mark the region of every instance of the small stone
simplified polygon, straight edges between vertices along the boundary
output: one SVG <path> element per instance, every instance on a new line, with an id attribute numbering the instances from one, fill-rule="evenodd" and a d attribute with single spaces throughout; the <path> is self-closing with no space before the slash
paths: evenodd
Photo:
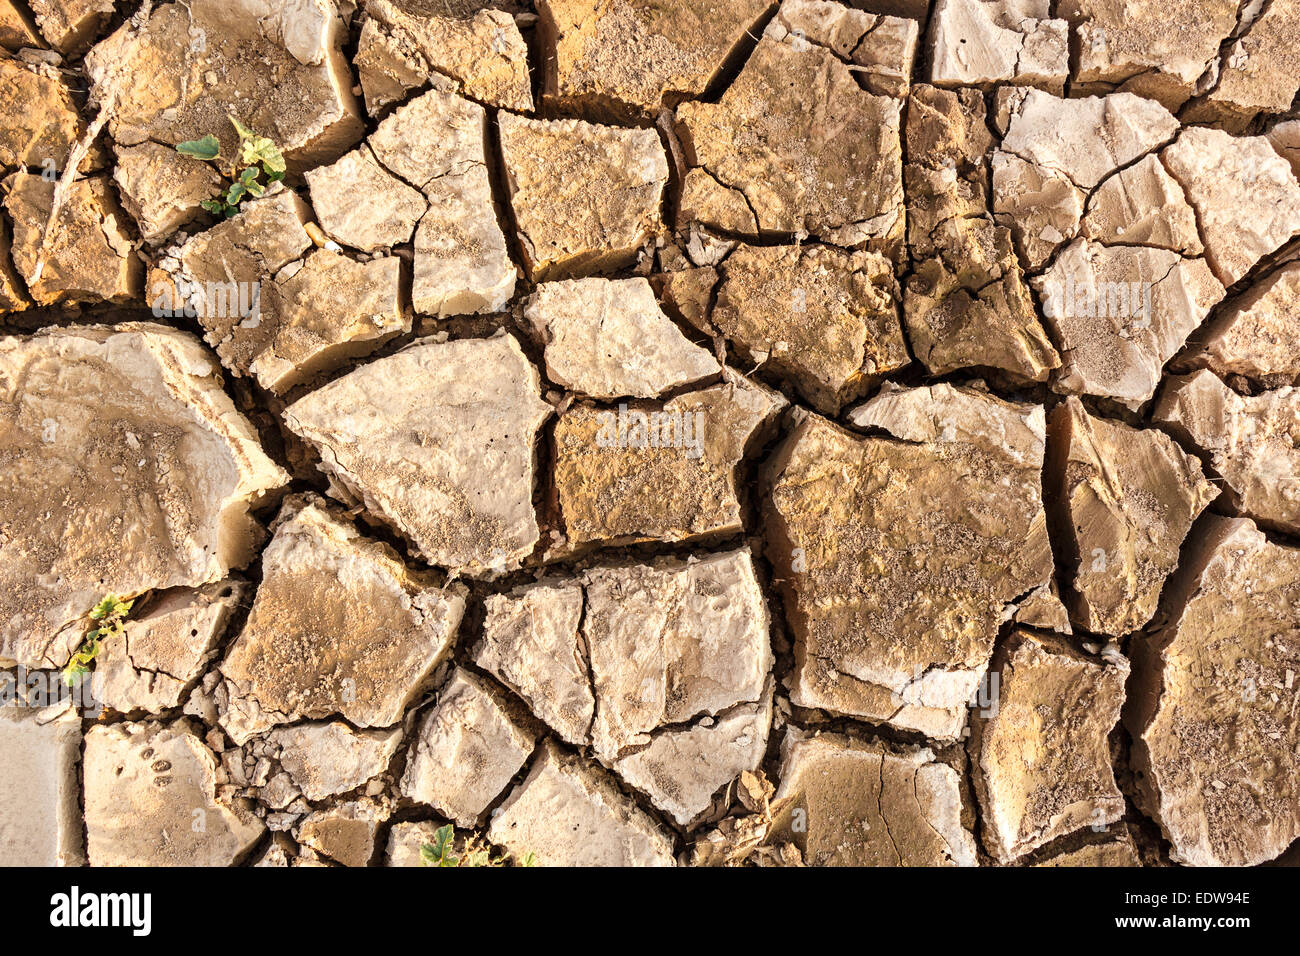
<path id="1" fill-rule="evenodd" d="M 1172 376 L 1167 379 L 1152 415 L 1153 421 L 1166 424 L 1180 439 L 1208 455 L 1214 469 L 1222 476 L 1232 507 L 1262 524 L 1290 534 L 1300 534 L 1300 449 L 1295 436 L 1300 433 L 1300 389 L 1285 387 L 1255 396 L 1239 396 L 1211 372 L 1204 370 L 1185 376 Z"/>
<path id="2" fill-rule="evenodd" d="M 670 837 L 650 817 L 621 792 L 605 773 L 578 757 L 568 755 L 548 741 L 524 782 L 518 785 L 491 820 L 487 839 L 521 859 L 531 853 L 540 866 L 674 866 L 673 847 Z"/>
<path id="3" fill-rule="evenodd" d="M 989 213 L 989 182 L 985 155 L 992 145 L 983 99 L 976 90 L 950 91 L 923 84 L 914 88 L 909 104 L 906 132 L 909 162 L 906 168 L 909 249 L 916 267 L 907 283 L 904 300 L 904 319 L 914 354 L 934 375 L 974 366 L 995 368 L 1017 382 L 1044 382 L 1061 361 L 1042 328 L 1013 246 L 1010 229 L 992 224 Z"/>
<path id="4" fill-rule="evenodd" d="M 0 314 L 22 311 L 30 307 L 31 303 L 26 294 L 25 286 L 13 268 L 11 234 L 7 223 L 0 220 Z"/>
<path id="5" fill-rule="evenodd" d="M 307 171 L 305 177 L 311 190 L 312 202 L 322 226 L 329 236 L 341 243 L 368 252 L 405 243 L 411 239 L 416 224 L 427 211 L 427 203 L 418 190 L 403 182 L 381 167 L 368 146 L 364 145 L 344 156 L 332 165 Z"/>
<path id="6" fill-rule="evenodd" d="M 217 799 L 217 785 L 222 782 L 216 760 L 185 720 L 169 725 L 157 723 L 121 723 L 90 728 L 85 739 L 85 816 L 90 866 L 229 866 L 238 863 L 250 851 L 265 829 L 261 821 Z"/>
<path id="7" fill-rule="evenodd" d="M 273 539 L 262 554 L 263 578 L 247 621 L 219 667 L 228 703 L 220 718 L 223 727 L 238 745 L 280 723 L 341 715 L 356 727 L 391 727 L 398 721 L 450 647 L 464 611 L 464 593 L 457 587 L 435 587 L 407 569 L 383 544 L 366 539 L 317 503 L 291 503 L 279 519 Z"/>
<path id="8" fill-rule="evenodd" d="M 480 106 L 455 95 L 432 90 L 400 108 L 382 122 L 368 142 L 381 164 L 424 192 L 429 205 L 415 232 L 412 304 L 416 312 L 440 316 L 503 310 L 515 290 L 516 275 L 496 215 L 486 164 L 486 111 Z"/>
<path id="9" fill-rule="evenodd" d="M 1187 359 L 1188 366 L 1208 368 L 1220 376 L 1239 375 L 1272 388 L 1283 385 L 1300 385 L 1300 343 L 1293 331 L 1294 318 L 1300 314 L 1300 261 L 1292 261 L 1284 265 L 1223 306 L 1194 337 L 1197 346 Z"/>
<path id="10" fill-rule="evenodd" d="M 330 371 L 348 359 L 363 356 L 396 335 L 410 330 L 410 319 L 402 314 L 399 302 L 399 260 L 395 257 L 378 257 L 366 263 L 357 262 L 327 248 L 313 251 L 290 277 L 263 285 L 258 317 L 229 323 L 205 318 L 211 344 L 223 330 L 227 337 L 215 343 L 224 364 L 238 373 L 251 374 L 267 390 L 279 395 L 323 372 Z"/>
<path id="11" fill-rule="evenodd" d="M 953 768 L 937 761 L 929 749 L 909 749 L 896 753 L 881 744 L 860 742 L 838 734 L 807 736 L 792 727 L 781 744 L 780 784 L 772 804 L 773 822 L 766 841 L 770 844 L 792 843 L 808 866 L 977 866 L 975 839 L 962 823 L 961 779 Z"/>
<path id="12" fill-rule="evenodd" d="M 1016 101 L 1000 148 L 1040 167 L 1061 171 L 1075 186 L 1091 190 L 1108 175 L 1170 139 L 1178 130 L 1178 120 L 1158 103 L 1130 93 L 1067 99 L 1031 89 Z"/>
<path id="13" fill-rule="evenodd" d="M 787 401 L 779 394 L 729 371 L 725 384 L 683 394 L 663 403 L 620 404 L 617 409 L 578 403 L 560 415 L 554 431 L 555 451 L 554 478 L 558 510 L 571 547 L 647 540 L 676 541 L 738 533 L 742 525 L 737 469 L 747 452 L 761 446 Z"/>
<path id="14" fill-rule="evenodd" d="M 738 344 L 755 362 L 792 381 L 807 400 L 825 414 L 834 415 L 847 402 L 857 398 L 886 375 L 903 367 L 909 360 L 900 322 L 891 262 L 874 253 L 841 251 L 824 245 L 764 247 L 741 246 L 722 263 L 722 280 L 710 321 L 731 342 Z"/>
<path id="15" fill-rule="evenodd" d="M 1029 268 L 1036 271 L 1044 267 L 1062 242 L 1077 235 L 1085 209 L 1086 194 L 1057 170 L 1027 162 L 1011 152 L 996 149 L 991 158 L 992 179 L 995 198 L 994 210 L 997 221 L 1015 232 L 1018 246 Z"/>
<path id="16" fill-rule="evenodd" d="M 1286 672 L 1300 670 L 1300 629 L 1297 625 L 1296 593 L 1300 586 L 1300 550 L 1271 543 L 1248 519 L 1212 517 L 1203 524 L 1197 545 L 1170 584 L 1168 624 L 1151 636 L 1140 638 L 1134 652 L 1135 702 L 1124 718 L 1134 738 L 1133 758 L 1140 806 L 1159 823 L 1176 862 L 1194 866 L 1252 866 L 1277 857 L 1300 836 L 1300 798 L 1296 756 L 1300 742 L 1294 692 L 1283 691 Z"/>
<path id="17" fill-rule="evenodd" d="M 114 174 L 124 207 L 134 218 L 142 238 L 149 243 L 159 243 L 202 212 L 201 203 L 217 196 L 224 181 L 213 166 L 182 156 L 173 149 L 151 142 L 138 145 L 118 149 Z"/>
<path id="18" fill-rule="evenodd" d="M 1290 107 L 1300 86 L 1300 56 L 1294 40 L 1300 32 L 1300 5 L 1284 1 L 1257 5 L 1258 14 L 1227 48 L 1217 71 L 1217 80 L 1205 97 L 1191 104 L 1184 117 L 1187 122 L 1215 122 L 1232 132 L 1239 133 L 1257 114 L 1284 112 Z"/>
<path id="19" fill-rule="evenodd" d="M 849 66 L 824 47 L 812 45 L 791 34 L 776 40 L 779 31 L 768 30 L 736 78 L 717 103 L 689 102 L 677 108 L 678 129 L 688 166 L 705 169 L 711 181 L 701 181 L 713 193 L 733 196 L 750 208 L 757 226 L 746 235 L 799 234 L 850 247 L 867 246 L 892 257 L 898 253 L 904 234 L 900 103 L 893 98 L 873 95 L 860 88 Z M 701 224 L 716 227 L 723 225 L 705 220 Z"/>
<path id="20" fill-rule="evenodd" d="M 1013 619 L 1016 623 L 1068 635 L 1073 633 L 1067 609 L 1061 599 L 1056 583 L 1052 581 L 1048 585 L 1039 587 L 1030 593 L 1019 603 Z"/>
<path id="21" fill-rule="evenodd" d="M 267 808 L 282 809 L 297 801 L 302 797 L 302 793 L 288 773 L 280 772 L 260 784 L 260 788 L 257 792 L 257 799 Z"/>
<path id="22" fill-rule="evenodd" d="M 645 243 L 661 228 L 660 205 L 669 170 L 659 137 L 650 129 L 621 129 L 572 119 L 549 121 L 531 119 L 504 112 L 497 115 L 510 202 L 530 277 L 537 281 L 616 270 L 632 263 Z"/>
<path id="23" fill-rule="evenodd" d="M 439 693 L 437 705 L 423 717 L 409 751 L 406 771 L 401 782 L 401 794 L 413 800 L 433 806 L 440 814 L 467 828 L 475 827 L 487 808 L 503 792 L 531 755 L 538 736 L 514 716 L 503 698 L 488 682 L 458 667 Z"/>
<path id="24" fill-rule="evenodd" d="M 1129 665 L 1122 657 L 1107 660 L 1085 657 L 1063 642 L 1017 630 L 999 651 L 992 670 L 1000 676 L 995 712 L 972 721 L 971 753 L 976 792 L 981 805 L 985 843 L 1000 862 L 1007 863 L 1063 835 L 1089 825 L 1095 828 L 1117 821 L 1125 812 L 1124 798 L 1116 786 L 1111 765 L 1108 737 L 1119 719 Z"/>
<path id="25" fill-rule="evenodd" d="M 551 579 L 488 600 L 484 639 L 475 658 L 528 701 L 535 713 L 575 746 L 593 742 L 598 758 L 685 826 L 710 807 L 716 793 L 743 773 L 757 768 L 765 752 L 772 706 L 766 610 L 746 551 L 681 562 L 663 560 L 653 565 L 596 567 L 577 579 Z"/>
<path id="26" fill-rule="evenodd" d="M 722 187 L 711 173 L 700 167 L 688 169 L 684 177 L 678 204 L 678 224 L 681 229 L 696 229 L 701 222 L 710 228 L 730 233 L 756 235 L 760 232 L 755 212 L 740 189 Z"/>
<path id="27" fill-rule="evenodd" d="M 1054 409 L 1049 425 L 1049 440 L 1053 450 L 1045 471 L 1057 500 L 1066 505 L 1079 620 L 1088 631 L 1120 637 L 1145 625 L 1152 617 L 1167 576 L 1176 568 L 1181 544 L 1196 517 L 1218 494 L 1219 489 L 1204 477 L 1199 459 L 1187 454 L 1165 434 L 1154 429 L 1138 429 L 1089 415 L 1077 398 L 1072 397 Z"/>
<path id="28" fill-rule="evenodd" d="M 1040 867 L 1074 867 L 1105 868 L 1138 867 L 1142 864 L 1132 838 L 1127 829 L 1123 828 L 1118 836 L 1108 837 L 1102 841 L 1088 843 L 1076 849 L 1060 853 L 1035 864 Z"/>
<path id="29" fill-rule="evenodd" d="M 220 350 L 236 325 L 255 318 L 254 313 L 260 306 L 261 284 L 312 246 L 306 227 L 311 215 L 308 207 L 294 192 L 282 189 L 262 198 L 244 203 L 238 215 L 184 241 L 149 277 L 148 301 L 155 315 L 197 317 L 204 326 L 209 343 Z"/>
<path id="30" fill-rule="evenodd" d="M 291 840 L 277 832 L 272 838 L 272 841 L 252 865 L 256 868 L 287 868 L 304 865 Z"/>
<path id="31" fill-rule="evenodd" d="M 1012 227 L 1031 268 L 1041 268 L 1060 244 L 1077 236 L 1087 194 L 1114 172 L 1168 141 L 1178 130 L 1178 120 L 1158 103 L 1130 93 L 1064 99 L 1038 90 L 1027 90 L 1010 104 L 1006 132 L 994 159 L 994 211 L 999 220 Z"/>
<path id="32" fill-rule="evenodd" d="M 584 609 L 584 593 L 578 582 L 542 582 L 508 594 L 487 596 L 483 639 L 475 651 L 475 662 L 521 697 L 535 714 L 569 743 L 582 746 L 588 739 L 596 701 L 590 682 L 588 656 L 579 631 Z"/>
<path id="33" fill-rule="evenodd" d="M 71 149 L 83 132 L 80 118 L 69 87 L 58 78 L 29 67 L 17 60 L 6 57 L 0 60 L 0 170 L 22 167 L 52 169 L 61 175 Z M 89 163 L 84 161 L 80 171 L 86 171 Z"/>
<path id="34" fill-rule="evenodd" d="M 74 180 L 45 250 L 41 273 L 37 276 L 36 267 L 41 256 L 55 183 L 20 171 L 5 179 L 5 206 L 13 222 L 12 262 L 38 305 L 79 302 L 99 302 L 126 303 L 142 296 L 143 265 L 135 254 L 132 241 L 122 224 L 124 215 L 105 176 L 95 176 Z"/>
<path id="35" fill-rule="evenodd" d="M 654 116 L 660 108 L 702 95 L 749 31 L 771 5 L 767 0 L 699 3 L 679 0 L 650 5 L 621 2 L 607 4 L 591 0 L 540 0 L 538 7 L 544 70 L 543 103 L 568 111 L 618 121 L 639 115 Z"/>
<path id="36" fill-rule="evenodd" d="M 245 205 L 238 215 L 187 241 L 179 250 L 175 268 L 151 274 L 150 296 L 155 315 L 195 315 L 206 330 L 205 338 L 235 376 L 254 376 L 265 389 L 281 394 L 352 357 L 362 356 L 398 333 L 409 330 L 409 319 L 399 311 L 399 262 L 391 256 L 360 263 L 330 249 L 316 249 L 302 261 L 296 258 L 313 245 L 307 231 L 309 209 L 293 192 L 283 191 Z"/>
<path id="37" fill-rule="evenodd" d="M 526 113 L 533 110 L 527 46 L 513 17 L 498 9 L 480 9 L 471 16 L 443 16 L 452 11 L 438 4 L 438 14 L 431 13 L 428 6 L 383 0 L 368 0 L 354 64 L 358 72 L 368 112 L 375 117 L 388 105 L 406 98 L 409 91 L 432 83 L 488 105 Z"/>
<path id="38" fill-rule="evenodd" d="M 373 800 L 358 800 L 341 803 L 309 813 L 299 824 L 296 830 L 296 837 L 301 843 L 334 862 L 349 867 L 367 867 L 375 855 L 379 832 L 389 813 L 388 809 Z"/>
<path id="39" fill-rule="evenodd" d="M 181 706 L 188 687 L 197 683 L 233 613 L 248 593 L 245 581 L 230 579 L 192 590 L 182 589 L 168 592 L 145 608 L 142 615 L 133 613 L 120 637 L 104 642 L 95 660 L 94 685 L 96 698 L 105 705 L 126 714 L 140 709 L 154 714 Z"/>
<path id="40" fill-rule="evenodd" d="M 918 40 L 919 26 L 915 20 L 896 16 L 880 16 L 825 0 L 783 0 L 776 15 L 766 28 L 765 35 L 777 40 L 790 38 L 826 48 L 850 66 L 864 88 L 874 94 L 899 97 L 906 95 L 910 83 Z"/>
<path id="41" fill-rule="evenodd" d="M 439 824 L 429 821 L 395 823 L 390 829 L 384 865 L 390 867 L 419 867 L 424 865 L 421 854 L 422 845 L 435 843 Z"/>
<path id="42" fill-rule="evenodd" d="M 582 630 L 589 650 L 593 689 L 597 702 L 591 740 L 597 755 L 610 762 L 651 741 L 658 728 L 685 723 L 703 715 L 717 715 L 738 704 L 761 701 L 772 664 L 766 605 L 747 549 L 685 561 L 667 560 L 651 565 L 594 568 L 585 573 L 586 609 Z"/>
<path id="43" fill-rule="evenodd" d="M 532 501 L 536 433 L 553 409 L 541 399 L 539 375 L 512 337 L 503 335 L 491 339 L 423 340 L 364 366 L 298 400 L 284 412 L 287 426 L 322 450 L 321 468 L 335 483 L 331 494 L 363 503 L 372 517 L 385 522 L 411 541 L 425 561 L 472 574 L 504 571 L 531 554 L 540 535 Z"/>
<path id="44" fill-rule="evenodd" d="M 1158 101 L 1171 110 L 1177 110 L 1186 101 L 1218 55 L 1221 41 L 1230 35 L 1236 25 L 1239 6 L 1237 0 L 1064 0 L 1055 12 L 1074 26 L 1076 43 L 1079 51 L 1073 79 L 1077 84 L 1091 84 L 1108 90 L 1116 87 Z"/>
<path id="45" fill-rule="evenodd" d="M 351 91 L 351 73 L 341 48 L 348 32 L 333 4 L 295 0 L 269 0 L 250 6 L 248 0 L 191 0 L 157 5 L 140 28 L 130 19 L 86 54 L 85 65 L 95 102 L 114 102 L 108 128 L 117 145 L 132 146 L 148 141 L 171 145 L 212 134 L 219 138 L 222 156 L 236 155 L 238 138 L 228 117 L 231 113 L 247 127 L 270 137 L 296 169 L 333 162 L 356 143 L 365 131 L 359 107 Z M 199 81 L 209 71 L 219 77 L 215 86 Z"/>
<path id="46" fill-rule="evenodd" d="M 1089 198 L 1087 212 L 1082 221 L 1082 235 L 1104 245 L 1145 245 L 1172 250 L 1186 256 L 1198 256 L 1203 252 L 1194 211 L 1188 203 L 1181 187 L 1167 172 L 1157 156 L 1148 155 L 1134 165 L 1123 168 L 1102 182 Z"/>
<path id="47" fill-rule="evenodd" d="M 21 8 L 12 0 L 0 0 L 0 48 L 15 52 L 28 48 L 41 46 L 41 41 L 37 34 L 35 25 L 28 15 L 25 9 Z M 8 115 L 8 111 L 4 110 L 0 115 Z"/>
<path id="48" fill-rule="evenodd" d="M 756 770 L 764 757 L 772 716 L 770 693 L 762 702 L 742 704 L 722 713 L 710 724 L 700 723 L 687 729 L 663 731 L 655 735 L 646 747 L 614 762 L 614 769 L 629 784 L 648 795 L 655 805 L 669 814 L 679 825 L 687 826 L 709 808 L 715 793 L 745 772 Z"/>
<path id="49" fill-rule="evenodd" d="M 720 821 L 717 827 L 699 832 L 690 848 L 690 855 L 685 864 L 694 867 L 709 867 L 738 866 L 753 858 L 768 830 L 768 822 L 761 814 L 753 813 L 745 816 L 729 816 Z"/>
<path id="50" fill-rule="evenodd" d="M 175 258 L 177 266 L 151 275 L 150 298 L 156 315 L 195 315 L 206 330 L 205 338 L 235 376 L 254 376 L 265 389 L 281 394 L 350 358 L 363 355 L 400 332 L 409 331 L 409 320 L 401 314 L 398 300 L 399 260 L 381 257 L 361 263 L 328 249 L 315 250 L 302 261 L 297 258 L 312 246 L 308 227 L 309 207 L 288 190 L 245 204 L 238 215 L 186 241 Z"/>
<path id="51" fill-rule="evenodd" d="M 1180 182 L 1197 214 L 1208 259 L 1218 279 L 1227 287 L 1241 278 L 1264 256 L 1273 252 L 1300 231 L 1300 186 L 1286 161 L 1277 155 L 1264 137 L 1233 137 L 1223 131 L 1201 127 L 1184 128 L 1177 141 L 1160 154 L 1171 175 Z"/>
<path id="52" fill-rule="evenodd" d="M 714 267 L 686 267 L 673 271 L 654 273 L 649 280 L 666 312 L 705 334 L 712 335 L 716 332 L 709 320 L 714 290 L 718 282 L 719 274 Z"/>
<path id="53" fill-rule="evenodd" d="M 1276 124 L 1265 135 L 1273 149 L 1290 163 L 1294 173 L 1300 180 L 1300 119 L 1282 121 Z"/>
<path id="54" fill-rule="evenodd" d="M 275 729 L 266 735 L 266 742 L 274 750 L 278 749 L 280 764 L 292 782 L 309 800 L 318 801 L 357 789 L 387 770 L 401 743 L 402 733 L 400 727 L 389 730 L 355 730 L 343 722 L 309 723 Z"/>
<path id="55" fill-rule="evenodd" d="M 916 85 L 910 97 L 905 132 L 908 163 L 905 169 L 909 249 L 914 260 L 942 256 L 949 270 L 957 272 L 979 260 L 979 246 L 970 244 L 974 234 L 967 227 L 976 219 L 989 219 L 989 184 L 986 157 L 994 142 L 987 125 L 985 102 L 977 89 L 950 91 L 927 85 Z"/>
<path id="56" fill-rule="evenodd" d="M 1044 298 L 1043 311 L 1061 344 L 1064 363 L 1057 385 L 1063 391 L 1103 396 L 1136 408 L 1154 395 L 1165 363 L 1176 354 L 1211 309 L 1222 297 L 1224 289 L 1203 259 L 1184 258 L 1174 251 L 1142 246 L 1104 246 L 1080 238 L 1060 252 L 1049 271 L 1031 282 Z"/>
<path id="57" fill-rule="evenodd" d="M 967 703 L 984 674 L 1000 623 L 1014 612 L 1017 599 L 1052 579 L 1053 568 L 1040 489 L 1045 427 L 1042 406 L 1020 405 L 943 384 L 909 390 L 889 385 L 848 417 L 855 426 L 883 429 L 892 437 L 861 438 L 813 415 L 797 426 L 769 460 L 767 478 L 772 489 L 766 508 L 767 549 L 795 636 L 795 673 L 791 694 L 792 703 L 887 723 L 941 740 L 957 738 L 965 724 Z"/>
<path id="58" fill-rule="evenodd" d="M 648 280 L 641 278 L 618 280 L 590 278 L 540 284 L 529 299 L 523 315 L 543 345 L 548 379 L 560 386 L 601 400 L 622 397 L 654 398 L 662 393 L 719 373 L 722 367 L 708 351 L 690 342 L 660 309 Z"/>
<path id="59" fill-rule="evenodd" d="M 51 46 L 65 54 L 79 53 L 85 49 L 99 34 L 115 10 L 112 0 L 29 0 L 29 4 L 41 33 Z"/>
<path id="60" fill-rule="evenodd" d="M 295 192 L 282 189 L 262 198 L 244 203 L 236 216 L 186 240 L 177 253 L 182 276 L 200 283 L 218 280 L 253 281 L 276 272 L 311 248 L 311 240 L 306 230 L 310 217 L 310 208 Z"/>
<path id="61" fill-rule="evenodd" d="M 1052 18 L 1050 1 L 1040 0 L 938 0 L 931 18 L 931 82 L 943 86 L 986 86 L 1003 83 L 1042 87 L 1060 95 L 1069 72 L 1068 25 L 1065 20 Z"/>
<path id="62" fill-rule="evenodd" d="M 72 326 L 25 338 L 0 338 L 0 405 L 6 444 L 0 466 L 4 486 L 24 489 L 23 494 L 0 496 L 0 659 L 33 667 L 62 666 L 84 634 L 84 615 L 107 593 L 129 596 L 155 589 L 198 586 L 221 579 L 250 560 L 263 532 L 248 510 L 289 479 L 261 450 L 253 430 L 221 388 L 217 364 L 192 335 L 152 324 L 133 323 L 116 326 Z M 103 547 L 106 532 L 119 546 Z"/>
<path id="63" fill-rule="evenodd" d="M 38 711 L 10 705 L 0 708 L 0 759 L 6 771 L 0 778 L 0 867 L 77 866 L 84 862 L 77 765 L 81 758 L 81 718 L 70 709 L 50 721 Z"/>

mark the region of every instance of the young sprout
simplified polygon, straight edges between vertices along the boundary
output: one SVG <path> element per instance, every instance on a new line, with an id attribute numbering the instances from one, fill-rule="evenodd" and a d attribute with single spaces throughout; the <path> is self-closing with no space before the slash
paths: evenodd
<path id="1" fill-rule="evenodd" d="M 422 844 L 420 852 L 421 866 L 440 867 L 504 867 L 510 858 L 503 856 L 493 857 L 490 849 L 476 836 L 471 837 L 464 845 L 459 856 L 454 851 L 454 828 L 450 823 L 439 828 L 435 833 L 434 842 Z M 532 867 L 536 865 L 535 855 L 530 852 L 517 862 L 517 866 Z"/>
<path id="2" fill-rule="evenodd" d="M 117 595 L 108 594 L 89 613 L 89 618 L 95 624 L 87 632 L 85 639 L 63 670 L 62 674 L 64 682 L 70 687 L 75 685 L 88 673 L 101 648 L 103 639 L 122 633 L 126 619 L 133 605 L 133 600 L 121 600 Z"/>
<path id="3" fill-rule="evenodd" d="M 231 182 L 216 199 L 203 200 L 200 204 L 207 211 L 230 218 L 237 214 L 244 199 L 250 196 L 254 198 L 260 197 L 272 183 L 283 180 L 286 170 L 286 164 L 281 152 L 271 140 L 249 129 L 233 116 L 228 116 L 239 138 L 237 154 L 228 164 L 227 175 Z M 218 162 L 221 158 L 219 142 L 215 135 L 209 134 L 199 139 L 180 143 L 175 147 L 179 154 L 203 161 Z"/>

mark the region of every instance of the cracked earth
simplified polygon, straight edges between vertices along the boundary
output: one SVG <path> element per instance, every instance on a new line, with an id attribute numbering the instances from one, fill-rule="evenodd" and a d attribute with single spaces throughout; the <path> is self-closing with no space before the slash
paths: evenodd
<path id="1" fill-rule="evenodd" d="M 552 865 L 1248 866 L 1296 856 L 1300 806 L 1300 0 L 427 0 L 0 0 L 0 864 L 417 866 L 442 825 L 510 860 Z M 237 145 L 230 115 L 276 143 L 288 175 L 220 220 L 201 206 L 227 184 L 220 169 L 173 148 L 211 133 L 228 156 Z M 107 638 L 75 694 L 59 679 L 106 594 L 135 599 L 123 632 Z"/>

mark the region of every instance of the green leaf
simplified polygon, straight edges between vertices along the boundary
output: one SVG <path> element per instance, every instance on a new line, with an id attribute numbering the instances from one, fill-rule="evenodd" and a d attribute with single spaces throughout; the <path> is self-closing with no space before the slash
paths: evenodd
<path id="1" fill-rule="evenodd" d="M 117 595 L 107 594 L 89 613 L 89 617 L 93 620 L 100 620 L 124 617 L 131 609 L 133 605 L 133 600 L 123 601 Z"/>
<path id="2" fill-rule="evenodd" d="M 208 134 L 200 139 L 182 142 L 175 147 L 178 153 L 196 159 L 206 161 L 214 160 L 219 156 L 220 150 L 219 142 L 214 135 Z"/>
<path id="3" fill-rule="evenodd" d="M 455 858 L 451 853 L 453 846 L 454 828 L 450 823 L 439 828 L 435 834 L 434 850 L 439 866 L 453 866 L 457 864 Z"/>
<path id="4" fill-rule="evenodd" d="M 286 167 L 282 155 L 271 140 L 261 137 L 244 141 L 241 144 L 240 165 L 262 165 L 268 174 L 276 171 L 283 172 Z"/>
<path id="5" fill-rule="evenodd" d="M 205 210 L 214 214 L 222 214 L 225 210 L 225 205 L 220 199 L 209 199 L 200 201 L 200 206 Z"/>
<path id="6" fill-rule="evenodd" d="M 232 115 L 228 114 L 228 118 L 234 127 L 238 135 L 242 141 L 255 136 L 256 134 L 246 127 Z"/>
<path id="7" fill-rule="evenodd" d="M 276 174 L 278 178 L 282 178 L 286 170 L 286 162 L 280 150 L 268 140 L 265 148 L 260 151 L 260 162 L 264 171 L 269 175 Z"/>
<path id="8" fill-rule="evenodd" d="M 238 208 L 239 203 L 247 191 L 242 183 L 236 182 L 231 185 L 226 192 L 225 200 L 229 207 Z"/>
<path id="9" fill-rule="evenodd" d="M 259 197 L 264 194 L 266 186 L 257 181 L 258 172 L 255 167 L 248 167 L 241 171 L 239 178 L 239 184 L 247 190 L 248 194 L 254 197 Z"/>
<path id="10" fill-rule="evenodd" d="M 448 824 L 441 827 L 435 832 L 434 843 L 423 843 L 420 850 L 421 866 L 454 867 L 458 865 L 457 859 L 451 852 L 453 847 L 454 829 L 452 825 Z"/>

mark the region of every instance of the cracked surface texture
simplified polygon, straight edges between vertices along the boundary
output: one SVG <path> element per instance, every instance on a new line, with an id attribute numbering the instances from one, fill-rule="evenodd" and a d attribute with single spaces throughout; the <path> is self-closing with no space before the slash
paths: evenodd
<path id="1" fill-rule="evenodd" d="M 1300 820 L 1300 0 L 0 0 L 0 865 L 425 866 L 434 843 L 518 866 L 1251 866 L 1295 859 Z M 271 140 L 287 168 L 222 209 L 240 154 L 238 123 Z M 209 163 L 178 144 L 212 135 L 221 153 Z"/>

